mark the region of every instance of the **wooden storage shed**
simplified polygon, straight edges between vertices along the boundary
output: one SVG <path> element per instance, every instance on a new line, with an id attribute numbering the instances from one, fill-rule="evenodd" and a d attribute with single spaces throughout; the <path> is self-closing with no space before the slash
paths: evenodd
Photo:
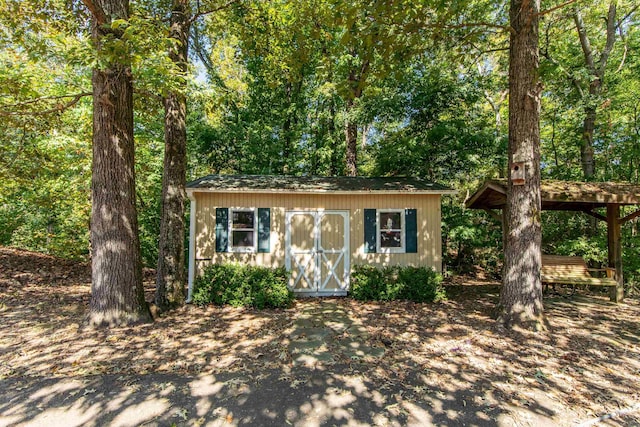
<path id="1" fill-rule="evenodd" d="M 187 193 L 191 202 L 189 258 L 188 302 L 192 297 L 194 279 L 208 264 L 234 262 L 271 267 L 284 266 L 291 272 L 290 287 L 296 294 L 314 296 L 347 295 L 351 266 L 364 264 L 382 266 L 390 265 L 427 266 L 441 272 L 441 195 L 455 193 L 444 186 L 414 178 L 314 177 L 231 175 L 209 175 L 187 184 Z"/>

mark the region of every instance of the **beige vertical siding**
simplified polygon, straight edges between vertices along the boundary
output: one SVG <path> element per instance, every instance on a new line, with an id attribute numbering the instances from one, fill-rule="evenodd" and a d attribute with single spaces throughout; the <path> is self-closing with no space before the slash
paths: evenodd
<path id="1" fill-rule="evenodd" d="M 350 212 L 350 264 L 430 266 L 441 272 L 441 195 L 383 194 L 298 194 L 276 193 L 221 193 L 194 193 L 197 201 L 196 216 L 196 272 L 200 271 L 206 263 L 235 261 L 267 266 L 283 266 L 285 262 L 285 212 L 289 210 L 307 210 L 311 209 L 342 210 Z M 270 253 L 255 253 L 247 254 L 215 253 L 215 207 L 238 208 L 271 208 L 271 230 Z M 417 209 L 418 241 L 418 253 L 388 254 L 369 254 L 364 252 L 364 209 Z"/>

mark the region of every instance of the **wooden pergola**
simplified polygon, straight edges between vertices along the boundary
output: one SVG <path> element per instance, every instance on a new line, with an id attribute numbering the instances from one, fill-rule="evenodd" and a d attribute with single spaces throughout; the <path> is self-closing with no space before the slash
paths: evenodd
<path id="1" fill-rule="evenodd" d="M 624 296 L 621 241 L 621 225 L 639 216 L 640 209 L 623 217 L 620 216 L 621 206 L 640 205 L 640 185 L 607 182 L 603 183 L 589 182 L 576 182 L 544 180 L 541 184 L 541 198 L 543 210 L 558 210 L 582 212 L 607 223 L 608 247 L 608 261 L 609 267 L 614 268 L 617 285 L 611 292 L 611 300 L 618 302 L 622 300 Z M 465 203 L 468 208 L 485 210 L 501 222 L 503 217 L 495 211 L 504 209 L 506 203 L 507 187 L 507 179 L 486 181 Z M 606 209 L 601 214 L 597 209 Z"/>

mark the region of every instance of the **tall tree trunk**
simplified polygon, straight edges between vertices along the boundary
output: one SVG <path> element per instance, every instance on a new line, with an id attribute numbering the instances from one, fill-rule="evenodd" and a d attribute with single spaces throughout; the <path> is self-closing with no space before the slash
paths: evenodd
<path id="1" fill-rule="evenodd" d="M 510 13 L 511 26 L 509 80 L 509 145 L 508 154 L 510 171 L 516 166 L 524 168 L 525 174 L 524 185 L 514 185 L 513 176 L 510 172 L 505 213 L 505 259 L 503 283 L 498 310 L 498 318 L 507 327 L 519 326 L 529 329 L 540 329 L 545 327 L 542 299 L 542 289 L 540 273 L 541 259 L 541 208 L 540 185 L 540 135 L 539 122 L 541 85 L 539 81 L 538 16 L 540 0 L 511 0 Z"/>
<path id="2" fill-rule="evenodd" d="M 581 161 L 583 172 L 584 181 L 591 181 L 594 179 L 595 171 L 594 148 L 593 144 L 594 138 L 596 118 L 596 108 L 589 106 L 585 108 L 585 117 L 583 122 L 583 126 L 581 150 Z"/>
<path id="3" fill-rule="evenodd" d="M 282 151 L 282 167 L 280 173 L 286 175 L 290 173 L 290 167 L 292 152 L 292 123 L 291 112 L 293 109 L 291 108 L 292 100 L 292 86 L 291 82 L 287 82 L 285 86 L 286 111 L 283 124 L 282 135 L 283 148 Z"/>
<path id="4" fill-rule="evenodd" d="M 357 176 L 357 124 L 354 120 L 353 116 L 355 101 L 361 97 L 363 93 L 363 88 L 367 78 L 368 72 L 370 68 L 370 64 L 369 60 L 365 60 L 358 69 L 352 69 L 348 77 L 350 92 L 346 101 L 345 139 L 346 147 L 346 176 Z M 351 53 L 355 56 L 355 53 Z"/>
<path id="5" fill-rule="evenodd" d="M 345 122 L 345 131 L 346 153 L 346 176 L 357 176 L 357 125 L 349 116 L 352 111 L 354 103 L 354 100 L 347 100 L 347 118 Z"/>
<path id="6" fill-rule="evenodd" d="M 583 123 L 581 151 L 581 162 L 585 181 L 590 181 L 594 179 L 595 173 L 594 146 L 593 146 L 597 112 L 597 106 L 602 90 L 602 85 L 609 56 L 615 44 L 617 24 L 616 20 L 617 8 L 617 1 L 613 0 L 609 5 L 606 21 L 606 42 L 599 59 L 595 59 L 594 54 L 580 10 L 579 6 L 575 6 L 574 19 L 587 69 L 590 75 L 589 94 L 584 110 L 585 116 Z"/>
<path id="7" fill-rule="evenodd" d="M 596 110 L 595 106 L 591 105 L 591 99 L 588 104 L 585 108 L 585 117 L 583 123 L 583 128 L 580 155 L 581 153 L 581 162 L 583 173 L 583 179 L 587 182 L 595 180 L 594 138 L 596 119 Z M 584 232 L 586 236 L 596 236 L 598 227 L 598 220 L 594 217 L 587 217 Z M 590 86 L 590 95 L 593 91 L 593 96 L 599 96 L 600 90 L 593 90 L 594 82 Z"/>
<path id="8" fill-rule="evenodd" d="M 93 70 L 92 80 L 93 88 L 93 134 L 91 235 L 92 279 L 91 296 L 87 323 L 91 326 L 110 326 L 132 324 L 152 320 L 144 297 L 135 195 L 134 149 L 133 126 L 133 91 L 131 70 L 128 59 L 121 56 L 117 58 L 105 58 L 104 66 Z M 93 15 L 93 36 L 96 47 L 100 50 L 106 37 L 120 37 L 119 33 L 109 29 L 109 19 L 129 19 L 129 0 L 84 0 Z"/>
<path id="9" fill-rule="evenodd" d="M 162 310 L 182 305 L 185 300 L 184 292 L 186 279 L 184 246 L 185 226 L 184 216 L 186 172 L 186 147 L 187 141 L 186 118 L 186 80 L 182 80 L 182 90 L 169 93 L 164 100 L 165 115 L 164 119 L 165 141 L 165 149 L 163 171 L 162 209 L 159 242 L 159 253 L 156 282 L 155 303 Z M 190 22 L 189 0 L 174 0 L 172 7 L 170 35 L 177 43 L 169 52 L 170 59 L 175 63 L 182 74 L 187 73 L 188 38 Z"/>
<path id="10" fill-rule="evenodd" d="M 328 124 L 329 143 L 331 144 L 330 169 L 330 176 L 338 176 L 340 173 L 340 159 L 338 147 L 338 143 L 339 139 L 336 134 L 336 120 L 335 101 L 331 98 L 329 107 L 330 109 L 330 116 Z"/>
<path id="11" fill-rule="evenodd" d="M 367 136 L 371 127 L 368 125 L 363 125 L 361 135 L 361 145 L 360 147 L 362 151 L 366 150 L 367 146 Z"/>

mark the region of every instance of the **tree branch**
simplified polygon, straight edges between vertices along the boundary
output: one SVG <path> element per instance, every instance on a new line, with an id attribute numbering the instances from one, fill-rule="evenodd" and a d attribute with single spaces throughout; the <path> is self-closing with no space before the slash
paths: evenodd
<path id="1" fill-rule="evenodd" d="M 109 20 L 103 9 L 97 4 L 92 0 L 82 0 L 83 3 L 91 13 L 94 17 L 98 26 L 101 26 L 107 23 Z"/>
<path id="2" fill-rule="evenodd" d="M 537 13 L 537 16 L 543 16 L 550 13 L 567 6 L 579 0 L 569 0 L 559 5 L 553 7 L 549 9 L 544 10 Z"/>
<path id="3" fill-rule="evenodd" d="M 485 50 L 481 51 L 480 54 L 485 55 L 483 54 L 498 52 L 504 51 L 508 51 L 509 49 L 508 45 L 507 47 L 502 47 Z"/>
<path id="4" fill-rule="evenodd" d="M 626 38 L 622 29 L 622 22 L 621 20 L 618 24 L 618 28 L 620 39 L 622 40 L 623 44 L 623 52 L 621 60 L 619 65 L 615 72 L 616 73 L 620 72 L 622 69 L 625 63 L 628 51 L 628 45 L 626 39 Z"/>
<path id="5" fill-rule="evenodd" d="M 640 8 L 640 4 L 637 4 L 629 10 L 627 14 L 626 14 L 620 19 L 619 24 L 620 25 L 625 21 L 639 8 Z"/>
<path id="6" fill-rule="evenodd" d="M 612 1 L 609 6 L 607 18 L 606 41 L 605 47 L 600 57 L 597 72 L 598 72 L 598 76 L 601 80 L 604 74 L 605 68 L 607 64 L 608 58 L 614 46 L 616 34 L 616 15 L 617 9 L 616 2 Z"/>
<path id="7" fill-rule="evenodd" d="M 194 35 L 191 38 L 192 45 L 194 48 L 196 54 L 205 67 L 208 71 L 213 72 L 213 65 L 208 57 L 203 52 L 204 48 L 200 40 L 198 27 L 199 26 L 195 25 L 192 27 Z"/>
<path id="8" fill-rule="evenodd" d="M 233 5 L 234 4 L 239 2 L 239 0 L 230 0 L 225 4 L 217 8 L 205 11 L 200 11 L 200 6 L 198 1 L 197 12 L 191 17 L 190 21 L 190 25 L 192 23 L 199 18 L 207 15 L 212 14 L 225 9 Z"/>
<path id="9" fill-rule="evenodd" d="M 502 25 L 490 23 L 482 22 L 478 22 L 476 23 L 447 24 L 442 25 L 436 24 L 427 24 L 426 27 L 440 28 L 445 29 L 459 29 L 464 28 L 483 27 L 499 29 L 504 31 L 515 32 L 511 26 L 507 25 Z"/>
<path id="10" fill-rule="evenodd" d="M 574 20 L 579 37 L 582 49 L 586 64 L 590 72 L 594 75 L 596 75 L 596 69 L 593 57 L 593 53 L 581 13 L 576 6 L 574 14 Z"/>
<path id="11" fill-rule="evenodd" d="M 412 33 L 420 28 L 451 29 L 457 29 L 479 27 L 483 27 L 497 29 L 504 31 L 514 32 L 513 28 L 509 25 L 501 25 L 492 23 L 482 22 L 452 24 L 448 24 L 420 22 L 413 22 L 404 26 L 401 22 L 392 21 L 394 24 L 403 26 L 406 32 Z"/>
<path id="12" fill-rule="evenodd" d="M 42 97 L 16 104 L 2 106 L 0 110 L 0 116 L 25 116 L 29 115 L 36 116 L 45 115 L 64 111 L 70 108 L 79 102 L 84 96 L 92 96 L 92 93 L 86 92 L 73 95 L 50 96 Z M 56 100 L 65 99 L 67 98 L 73 98 L 66 103 L 58 103 L 56 106 L 49 109 L 38 111 L 6 111 L 40 102 L 50 100 Z"/>

